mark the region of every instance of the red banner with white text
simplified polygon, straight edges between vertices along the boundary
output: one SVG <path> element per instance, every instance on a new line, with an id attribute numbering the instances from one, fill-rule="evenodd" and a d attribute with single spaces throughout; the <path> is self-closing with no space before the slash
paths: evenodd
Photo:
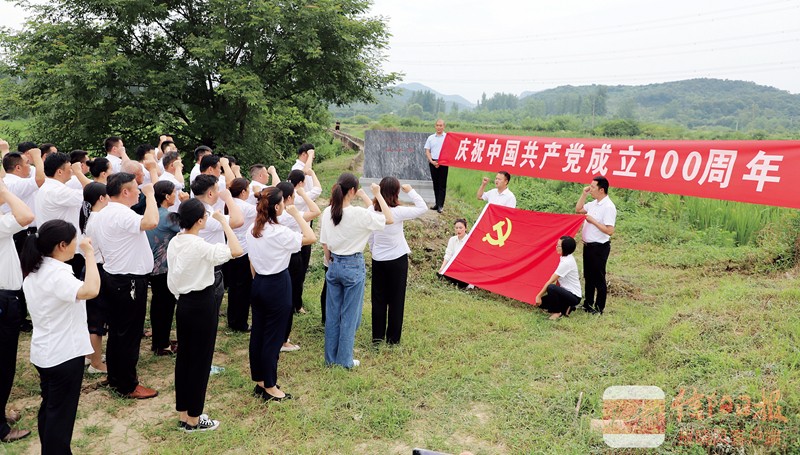
<path id="1" fill-rule="evenodd" d="M 800 197 L 791 182 L 792 176 L 800 176 L 800 141 L 692 141 L 583 139 L 512 136 L 447 132 L 438 163 L 449 166 L 495 172 L 503 170 L 515 175 L 584 183 L 589 183 L 594 176 L 604 175 L 614 187 L 786 207 L 800 208 Z"/>
<path id="2" fill-rule="evenodd" d="M 535 302 L 535 297 L 557 268 L 559 261 L 556 245 L 561 236 L 575 236 L 585 219 L 585 215 L 567 215 L 544 213 L 510 208 L 488 203 L 473 227 L 465 244 L 446 266 L 444 274 L 486 290 L 531 304 Z"/>

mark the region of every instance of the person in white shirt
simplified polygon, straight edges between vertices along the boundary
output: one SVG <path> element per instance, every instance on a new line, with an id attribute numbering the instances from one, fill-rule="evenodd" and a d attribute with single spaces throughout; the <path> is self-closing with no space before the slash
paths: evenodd
<path id="1" fill-rule="evenodd" d="M 508 187 L 511 177 L 509 173 L 505 171 L 501 171 L 496 174 L 494 182 L 496 188 L 486 192 L 484 191 L 486 186 L 489 181 L 489 177 L 484 177 L 480 186 L 477 192 L 477 199 L 487 201 L 487 203 L 499 205 L 511 208 L 516 208 L 516 199 L 514 195 Z"/>
<path id="2" fill-rule="evenodd" d="M 268 186 L 275 186 L 281 181 L 274 166 L 269 166 L 268 168 L 262 164 L 256 164 L 250 167 L 249 172 L 252 180 L 249 185 L 249 195 L 247 202 L 253 205 L 257 203 L 255 195 Z M 272 178 L 272 185 L 269 185 L 270 175 Z"/>
<path id="3" fill-rule="evenodd" d="M 226 207 L 228 211 L 228 224 L 234 229 L 241 227 L 244 221 L 242 211 L 235 202 L 228 188 L 220 188 L 217 178 L 212 175 L 202 174 L 195 179 L 192 185 L 192 191 L 196 198 L 202 202 L 210 214 L 216 211 L 215 207 Z M 212 217 L 205 224 L 198 234 L 210 244 L 225 244 L 225 237 L 223 226 Z M 225 286 L 222 266 L 215 268 L 215 296 L 218 308 L 220 307 L 225 294 Z M 214 156 L 208 156 L 204 159 L 211 157 L 218 158 Z"/>
<path id="4" fill-rule="evenodd" d="M 156 183 L 157 179 L 153 180 L 151 173 L 151 169 L 155 174 L 156 176 L 160 176 L 161 172 L 158 166 L 158 160 L 155 154 L 155 148 L 149 144 L 141 144 L 136 147 L 134 153 L 135 159 L 141 168 L 143 175 L 143 180 L 142 184 L 152 183 Z"/>
<path id="5" fill-rule="evenodd" d="M 229 187 L 231 183 L 236 177 L 227 158 L 214 155 L 207 155 L 201 160 L 200 169 L 201 174 L 217 177 L 218 191 L 222 191 Z M 215 210 L 223 211 L 225 205 L 225 201 L 220 199 L 212 205 Z M 194 196 L 199 196 L 196 192 Z"/>
<path id="6" fill-rule="evenodd" d="M 314 145 L 309 143 L 303 143 L 298 149 L 297 154 L 297 158 L 291 169 L 292 170 L 301 170 L 308 176 L 309 180 L 307 186 L 307 192 L 311 187 L 310 174 L 309 172 L 312 168 L 315 155 Z"/>
<path id="7" fill-rule="evenodd" d="M 181 202 L 189 199 L 189 194 L 183 191 L 185 187 L 184 182 L 183 169 L 183 165 L 178 152 L 168 152 L 163 156 L 161 161 L 164 167 L 164 171 L 159 177 L 159 181 L 169 181 L 175 186 L 175 193 L 174 204 L 170 206 L 168 210 L 173 213 L 177 212 Z"/>
<path id="8" fill-rule="evenodd" d="M 85 175 L 89 173 L 88 158 L 88 152 L 81 150 L 73 150 L 69 155 L 71 164 L 80 163 L 81 167 L 80 172 Z M 84 186 L 75 173 L 66 184 L 68 187 L 80 190 L 82 190 Z"/>
<path id="9" fill-rule="evenodd" d="M 106 157 L 112 165 L 112 173 L 116 173 L 121 171 L 122 163 L 130 160 L 126 152 L 123 140 L 117 136 L 112 136 L 104 139 L 104 149 L 106 153 Z"/>
<path id="10" fill-rule="evenodd" d="M 389 344 L 396 344 L 400 342 L 402 332 L 405 300 L 408 272 L 408 255 L 411 251 L 404 235 L 403 222 L 422 216 L 428 209 L 423 198 L 408 184 L 401 185 L 396 177 L 384 177 L 380 183 L 381 194 L 392 215 L 394 223 L 381 231 L 375 231 L 370 234 L 369 241 L 372 258 L 372 280 L 371 293 L 372 315 L 372 342 L 377 343 L 385 341 Z M 414 207 L 399 206 L 399 194 L 401 190 L 412 199 Z M 370 209 L 376 212 L 382 212 L 381 206 L 376 199 Z"/>
<path id="11" fill-rule="evenodd" d="M 438 119 L 435 124 L 435 134 L 430 135 L 427 139 L 424 148 L 429 165 L 435 198 L 435 204 L 430 208 L 442 214 L 446 193 L 446 187 L 449 167 L 438 164 L 439 158 L 443 143 L 446 137 L 445 124 L 442 119 Z"/>
<path id="12" fill-rule="evenodd" d="M 189 186 L 193 183 L 196 177 L 201 174 L 200 167 L 201 161 L 205 156 L 213 154 L 212 148 L 205 146 L 198 146 L 193 152 L 196 162 L 190 172 Z"/>
<path id="13" fill-rule="evenodd" d="M 170 290 L 177 298 L 176 324 L 179 350 L 176 357 L 175 372 L 175 396 L 180 428 L 186 432 L 215 430 L 219 425 L 219 421 L 211 419 L 203 413 L 208 382 L 214 351 L 219 314 L 214 294 L 215 268 L 234 258 L 242 255 L 243 251 L 225 216 L 217 211 L 211 216 L 221 225 L 229 243 L 210 244 L 198 235 L 210 218 L 206 206 L 198 199 L 190 199 L 181 205 L 176 216 L 183 232 L 172 238 L 167 249 L 167 283 Z"/>
<path id="14" fill-rule="evenodd" d="M 285 206 L 283 193 L 279 188 L 271 187 L 263 190 L 258 194 L 257 216 L 254 223 L 246 235 L 252 271 L 254 276 L 251 293 L 252 299 L 252 326 L 249 355 L 252 380 L 256 382 L 253 395 L 267 401 L 281 401 L 292 397 L 281 390 L 277 387 L 277 369 L 281 346 L 284 340 L 285 328 L 292 311 L 291 294 L 291 280 L 288 269 L 291 254 L 300 249 L 301 245 L 315 243 L 316 237 L 312 230 L 294 206 Z M 297 232 L 279 223 L 278 219 L 285 211 L 293 217 L 301 232 Z"/>
<path id="15" fill-rule="evenodd" d="M 21 300 L 23 279 L 18 255 L 14 243 L 13 236 L 19 231 L 25 232 L 24 227 L 33 221 L 34 213 L 24 202 L 10 191 L 2 180 L 0 180 L 0 204 L 7 204 L 10 212 L 0 216 L 0 255 L 3 259 L 4 266 L 0 269 L 0 408 L 3 412 L 3 418 L 0 422 L 0 442 L 12 442 L 31 435 L 29 430 L 13 429 L 9 426 L 21 418 L 18 412 L 5 413 L 16 370 L 16 360 L 21 322 L 26 314 L 23 310 Z"/>
<path id="16" fill-rule="evenodd" d="M 250 293 L 252 282 L 252 277 L 250 270 L 249 252 L 246 240 L 246 232 L 254 222 L 257 214 L 256 206 L 246 201 L 250 198 L 250 188 L 247 180 L 243 178 L 235 178 L 232 183 L 230 189 L 234 201 L 241 211 L 243 216 L 243 223 L 240 227 L 233 229 L 234 234 L 242 247 L 244 254 L 230 261 L 223 267 L 225 281 L 228 287 L 227 316 L 227 324 L 230 329 L 237 332 L 245 332 L 249 331 L 248 321 L 251 303 Z"/>
<path id="17" fill-rule="evenodd" d="M 319 216 L 321 212 L 317 205 L 310 198 L 301 185 L 297 188 L 289 182 L 280 182 L 276 186 L 282 193 L 284 197 L 284 205 L 288 206 L 292 205 L 297 209 L 303 219 L 311 225 L 312 220 Z M 302 295 L 306 273 L 303 261 L 303 248 L 312 246 L 307 245 L 292 253 L 289 264 L 288 269 L 292 285 L 292 299 L 293 313 L 306 313 L 303 307 Z M 293 323 L 293 314 L 290 314 L 286 329 L 284 344 L 281 348 L 281 352 L 290 352 L 300 350 L 300 345 L 292 344 L 289 338 Z M 296 232 L 301 232 L 300 226 L 295 222 L 293 217 L 287 211 L 277 218 L 280 224 L 288 227 Z M 301 211 L 298 207 L 299 200 L 303 200 L 303 206 L 307 208 Z"/>
<path id="18" fill-rule="evenodd" d="M 89 168 L 89 172 L 92 176 L 95 182 L 106 184 L 108 176 L 112 174 L 113 172 L 111 164 L 107 158 L 101 157 L 86 161 Z"/>
<path id="19" fill-rule="evenodd" d="M 84 186 L 91 182 L 81 172 L 80 163 L 69 164 L 69 155 L 61 152 L 49 154 L 44 163 L 44 172 L 47 177 L 44 184 L 40 187 L 35 197 L 35 211 L 37 223 L 41 224 L 50 220 L 59 219 L 70 222 L 75 228 L 81 238 L 79 222 L 80 213 L 83 203 L 83 194 L 82 190 L 67 187 L 66 183 L 75 174 Z M 79 277 L 84 265 L 84 257 L 77 253 L 68 263 L 73 269 L 75 276 Z"/>
<path id="20" fill-rule="evenodd" d="M 455 235 L 450 238 L 448 242 L 442 263 L 437 274 L 440 279 L 444 279 L 457 286 L 461 289 L 468 288 L 469 284 L 444 275 L 445 268 L 452 258 L 455 257 L 467 241 L 468 237 L 467 233 L 468 229 L 467 221 L 461 217 L 454 222 L 454 227 Z"/>
<path id="21" fill-rule="evenodd" d="M 572 254 L 576 248 L 576 241 L 571 236 L 563 236 L 557 241 L 556 250 L 560 257 L 558 267 L 552 276 L 544 285 L 536 297 L 534 305 L 552 314 L 549 319 L 553 320 L 568 315 L 576 309 L 581 299 L 581 289 L 577 264 Z"/>
<path id="22" fill-rule="evenodd" d="M 101 252 L 104 260 L 102 295 L 110 301 L 108 318 L 107 365 L 109 386 L 118 393 L 127 398 L 143 399 L 155 397 L 158 392 L 139 384 L 136 366 L 138 362 L 147 304 L 148 275 L 153 271 L 154 259 L 145 231 L 153 229 L 158 225 L 159 217 L 152 184 L 142 185 L 141 192 L 145 193 L 146 207 L 143 217 L 129 209 L 138 201 L 140 192 L 134 175 L 121 171 L 108 178 L 107 191 L 110 201 L 104 209 L 91 215 L 85 231 Z"/>
<path id="23" fill-rule="evenodd" d="M 615 206 L 608 196 L 609 182 L 605 177 L 597 176 L 592 181 L 590 185 L 585 187 L 576 205 L 576 213 L 587 215 L 582 228 L 583 252 L 583 262 L 585 286 L 585 298 L 583 307 L 589 313 L 602 315 L 606 304 L 607 293 L 606 266 L 610 251 L 610 237 L 614 234 L 617 211 Z M 588 203 L 584 202 L 590 194 L 594 200 Z"/>
<path id="24" fill-rule="evenodd" d="M 366 272 L 364 263 L 363 250 L 372 231 L 378 231 L 393 223 L 393 216 L 380 191 L 379 184 L 372 183 L 371 188 L 382 210 L 380 213 L 351 205 L 352 200 L 357 196 L 368 206 L 372 204 L 364 191 L 359 189 L 358 181 L 353 174 L 343 173 L 332 187 L 330 205 L 324 210 L 321 221 L 320 238 L 325 256 L 329 266 L 326 276 L 327 290 L 326 296 L 325 361 L 327 365 L 339 365 L 348 369 L 358 366 L 360 362 L 353 358 L 353 353 L 355 334 L 361 320 Z"/>
<path id="25" fill-rule="evenodd" d="M 86 301 L 87 321 L 90 339 L 94 352 L 86 358 L 90 361 L 87 371 L 91 374 L 107 374 L 107 369 L 103 357 L 103 348 L 102 339 L 107 334 L 108 304 L 101 293 L 95 298 Z M 86 227 L 92 214 L 98 212 L 106 207 L 109 201 L 105 183 L 91 182 L 83 188 L 84 202 L 80 218 L 81 233 L 85 234 Z M 102 252 L 95 248 L 95 258 L 102 283 L 103 275 L 103 263 Z"/>
<path id="26" fill-rule="evenodd" d="M 66 263 L 76 253 L 77 233 L 75 226 L 63 220 L 55 219 L 41 224 L 36 235 L 28 238 L 20 260 L 24 278 L 23 287 L 28 302 L 34 328 L 31 340 L 30 359 L 39 373 L 42 401 L 38 416 L 38 429 L 42 453 L 71 453 L 70 444 L 80 396 L 84 365 L 84 356 L 92 353 L 87 324 L 85 300 L 96 297 L 100 288 L 100 280 L 94 257 L 91 241 L 87 238 L 81 239 L 80 246 L 87 260 L 85 277 L 83 281 L 76 278 Z"/>

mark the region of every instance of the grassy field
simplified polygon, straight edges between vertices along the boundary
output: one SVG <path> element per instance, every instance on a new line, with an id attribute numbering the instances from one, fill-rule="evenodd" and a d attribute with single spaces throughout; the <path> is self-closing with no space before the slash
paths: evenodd
<path id="1" fill-rule="evenodd" d="M 74 453 L 176 453 L 361 454 L 410 454 L 413 446 L 453 453 L 469 450 L 477 454 L 558 454 L 627 453 L 692 454 L 715 453 L 800 453 L 800 318 L 797 311 L 800 292 L 798 269 L 757 271 L 752 265 L 753 248 L 719 247 L 677 236 L 671 242 L 657 236 L 672 237 L 666 220 L 626 214 L 624 198 L 616 203 L 622 209 L 609 262 L 610 296 L 606 314 L 600 318 L 581 313 L 552 322 L 536 308 L 479 290 L 464 292 L 434 280 L 454 219 L 465 215 L 472 223 L 481 204 L 474 200 L 475 174 L 453 172 L 445 213 L 406 223 L 406 234 L 413 249 L 402 344 L 372 348 L 368 283 L 363 321 L 356 338 L 356 356 L 363 364 L 352 371 L 325 367 L 318 298 L 322 282 L 321 252 L 316 245 L 304 298 L 310 314 L 296 317 L 292 339 L 302 350 L 280 356 L 279 385 L 297 398 L 284 403 L 265 405 L 252 398 L 247 357 L 248 335 L 227 333 L 221 321 L 214 363 L 226 369 L 210 381 L 205 411 L 223 423 L 219 431 L 190 435 L 177 431 L 172 380 L 174 359 L 150 355 L 149 340 L 143 340 L 139 372 L 142 382 L 162 392 L 153 400 L 129 401 L 113 397 L 94 377 L 86 376 L 73 441 Z M 602 391 L 613 385 L 655 385 L 665 390 L 667 409 L 667 441 L 655 451 L 607 449 L 600 433 L 591 429 L 591 420 L 603 418 Z M 27 360 L 30 337 L 23 334 L 11 407 L 25 411 L 20 428 L 35 428 L 38 399 L 37 374 Z M 685 443 L 686 431 L 723 431 L 750 436 L 742 446 L 720 443 L 711 447 Z M 787 422 L 754 418 L 762 393 L 780 390 L 781 398 L 769 408 L 774 417 L 778 404 Z M 318 171 L 327 189 L 351 158 L 343 155 L 320 164 Z M 725 395 L 734 397 L 737 409 L 743 410 L 741 395 L 753 397 L 749 415 L 723 414 L 718 400 Z M 0 453 L 39 453 L 36 435 L 22 442 L 0 446 Z M 541 198 L 557 207 L 574 207 L 574 199 L 542 193 Z M 715 399 L 674 401 L 682 389 Z M 767 446 L 759 435 L 779 431 L 778 445 Z M 653 227 L 653 241 L 642 241 L 646 227 Z"/>

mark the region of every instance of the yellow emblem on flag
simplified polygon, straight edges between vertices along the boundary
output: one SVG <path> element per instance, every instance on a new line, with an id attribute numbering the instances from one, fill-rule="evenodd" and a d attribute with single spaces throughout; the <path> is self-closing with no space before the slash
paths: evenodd
<path id="1" fill-rule="evenodd" d="M 493 226 L 493 229 L 497 235 L 496 240 L 490 233 L 486 233 L 482 240 L 494 246 L 502 247 L 510 235 L 512 228 L 512 224 L 510 219 L 506 217 L 505 221 L 500 221 Z M 505 224 L 508 227 L 504 230 L 502 229 Z"/>

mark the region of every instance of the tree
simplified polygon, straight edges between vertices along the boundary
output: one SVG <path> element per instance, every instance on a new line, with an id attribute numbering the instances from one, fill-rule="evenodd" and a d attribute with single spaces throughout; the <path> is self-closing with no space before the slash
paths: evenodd
<path id="1" fill-rule="evenodd" d="M 262 160 L 277 158 L 329 121 L 327 105 L 374 100 L 375 93 L 388 93 L 387 86 L 399 78 L 395 73 L 385 74 L 378 68 L 389 36 L 381 19 L 365 16 L 370 0 L 293 0 L 281 1 L 165 0 L 125 2 L 114 0 L 53 0 L 42 5 L 29 3 L 26 7 L 33 14 L 23 31 L 2 37 L 15 74 L 23 79 L 19 98 L 33 115 L 35 136 L 58 143 L 61 149 L 99 144 L 106 135 L 120 134 L 130 143 L 154 139 L 160 131 L 172 133 L 189 148 L 200 143 Z"/>

